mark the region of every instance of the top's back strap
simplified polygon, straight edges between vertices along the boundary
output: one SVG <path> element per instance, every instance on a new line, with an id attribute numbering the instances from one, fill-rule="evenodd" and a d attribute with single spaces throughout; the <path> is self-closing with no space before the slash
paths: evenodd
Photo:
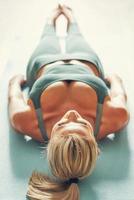
<path id="1" fill-rule="evenodd" d="M 37 108 L 39 109 L 36 109 L 36 113 L 38 122 L 39 129 L 45 142 L 47 142 L 49 139 L 46 132 L 43 118 L 41 108 Z"/>
<path id="2" fill-rule="evenodd" d="M 98 103 L 97 106 L 96 115 L 95 128 L 94 132 L 94 136 L 97 137 L 97 135 L 98 135 L 101 123 L 101 120 L 103 108 L 103 104 Z"/>

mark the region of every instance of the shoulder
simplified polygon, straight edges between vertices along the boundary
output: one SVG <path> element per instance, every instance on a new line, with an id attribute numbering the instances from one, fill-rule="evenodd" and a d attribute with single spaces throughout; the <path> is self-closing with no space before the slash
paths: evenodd
<path id="1" fill-rule="evenodd" d="M 32 101 L 30 100 L 29 101 L 28 99 L 27 106 L 19 108 L 21 109 L 17 109 L 12 113 L 13 114 L 9 116 L 11 117 L 10 120 L 11 124 L 15 130 L 16 130 L 23 133 L 28 133 L 26 132 L 31 131 L 33 122 L 36 120 L 36 115 L 32 105 Z"/>
<path id="2" fill-rule="evenodd" d="M 107 135 L 111 133 L 115 133 L 121 129 L 126 126 L 129 120 L 130 116 L 129 112 L 126 106 L 117 100 L 113 101 L 109 98 L 111 97 L 107 97 L 105 100 L 103 107 L 102 125 L 101 129 L 102 128 L 103 129 L 102 131 L 104 135 Z"/>
<path id="3" fill-rule="evenodd" d="M 33 119 L 33 113 L 31 107 L 32 106 L 27 105 L 29 106 L 25 107 L 25 109 L 15 110 L 17 111 L 13 113 L 10 120 L 12 125 L 14 129 L 20 132 L 22 132 L 26 133 L 30 128 L 30 123 L 31 125 L 30 120 L 32 123 Z"/>
<path id="4" fill-rule="evenodd" d="M 28 106 L 27 109 L 18 111 L 16 112 L 12 115 L 12 119 L 10 119 L 12 127 L 18 132 L 16 133 L 24 134 L 22 135 L 27 135 L 40 142 L 42 142 L 44 141 L 41 135 L 40 131 L 38 127 L 38 123 L 34 107 L 32 102 L 29 98 L 28 102 Z"/>

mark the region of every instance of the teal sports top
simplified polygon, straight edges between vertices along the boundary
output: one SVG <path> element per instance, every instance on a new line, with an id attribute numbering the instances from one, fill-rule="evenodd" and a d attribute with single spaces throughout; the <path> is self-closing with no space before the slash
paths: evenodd
<path id="1" fill-rule="evenodd" d="M 93 74 L 91 74 L 89 70 L 81 65 L 79 64 L 71 64 L 66 63 L 64 64 L 59 64 L 52 66 L 50 66 L 47 70 L 46 68 L 45 74 L 40 77 L 36 80 L 35 81 L 31 80 L 31 88 L 29 93 L 29 97 L 33 102 L 35 108 L 38 121 L 38 125 L 42 135 L 45 141 L 48 141 L 48 137 L 45 128 L 45 121 L 44 123 L 40 102 L 40 97 L 43 92 L 47 87 L 56 82 L 61 81 L 79 81 L 87 84 L 95 90 L 97 96 L 97 100 L 98 100 L 96 113 L 95 128 L 94 133 L 95 137 L 96 137 L 99 131 L 103 107 L 104 100 L 105 98 L 108 94 L 108 88 L 103 79 L 98 77 Z"/>
<path id="2" fill-rule="evenodd" d="M 96 53 L 91 51 L 90 53 L 91 54 L 83 52 L 85 53 L 80 52 L 68 54 L 69 53 L 63 54 L 54 54 L 40 55 L 32 56 L 32 57 L 29 61 L 27 68 L 27 73 L 26 71 L 27 76 L 28 84 L 30 88 L 31 88 L 36 79 L 36 75 L 39 69 L 44 65 L 46 65 L 54 62 L 64 60 L 70 60 L 74 59 L 82 61 L 88 61 L 92 63 L 96 66 L 97 71 L 99 72 L 99 76 L 103 79 L 104 79 L 104 72 L 103 67 L 99 58 Z"/>

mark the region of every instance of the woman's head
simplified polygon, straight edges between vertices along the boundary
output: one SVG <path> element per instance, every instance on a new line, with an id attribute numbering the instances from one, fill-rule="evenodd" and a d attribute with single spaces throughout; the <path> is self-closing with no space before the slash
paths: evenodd
<path id="1" fill-rule="evenodd" d="M 53 137 L 53 135 L 64 134 L 74 133 L 75 132 L 79 134 L 80 135 L 89 136 L 89 138 L 91 133 L 93 136 L 93 129 L 90 123 L 81 116 L 77 111 L 73 110 L 69 110 L 69 111 L 64 114 L 64 115 L 54 126 L 51 133 L 51 137 Z"/>
<path id="2" fill-rule="evenodd" d="M 75 178 L 82 179 L 90 175 L 95 166 L 98 154 L 98 146 L 95 140 L 92 127 L 89 122 L 85 120 L 75 111 L 68 111 L 63 117 L 60 121 L 56 123 L 52 130 L 51 140 L 48 145 L 47 156 L 53 176 L 56 178 L 55 183 L 51 184 L 51 188 L 49 184 L 49 189 L 52 188 L 50 196 L 53 197 L 49 199 L 56 199 L 61 198 L 61 193 L 67 199 L 74 200 L 79 199 L 79 190 L 77 184 L 73 183 L 67 186 L 65 183 L 68 179 Z M 53 188 L 59 188 L 55 190 L 58 192 L 53 196 L 55 189 Z M 32 192 L 34 187 L 37 183 L 32 185 Z M 32 184 L 34 182 L 32 178 L 31 180 Z M 49 183 L 53 183 L 50 180 Z M 60 187 L 57 187 L 57 183 L 58 185 Z M 46 182 L 45 177 L 44 180 Z M 47 190 L 47 183 L 46 188 Z M 45 183 L 44 185 L 45 188 Z M 73 193 L 73 198 L 72 196 Z"/>

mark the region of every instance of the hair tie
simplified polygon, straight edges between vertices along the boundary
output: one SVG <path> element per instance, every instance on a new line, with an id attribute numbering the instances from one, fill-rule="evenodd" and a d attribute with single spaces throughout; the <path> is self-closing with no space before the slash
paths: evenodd
<path id="1" fill-rule="evenodd" d="M 70 178 L 70 179 L 64 182 L 64 183 L 69 184 L 75 183 L 76 185 L 79 181 L 79 179 L 77 178 Z"/>

